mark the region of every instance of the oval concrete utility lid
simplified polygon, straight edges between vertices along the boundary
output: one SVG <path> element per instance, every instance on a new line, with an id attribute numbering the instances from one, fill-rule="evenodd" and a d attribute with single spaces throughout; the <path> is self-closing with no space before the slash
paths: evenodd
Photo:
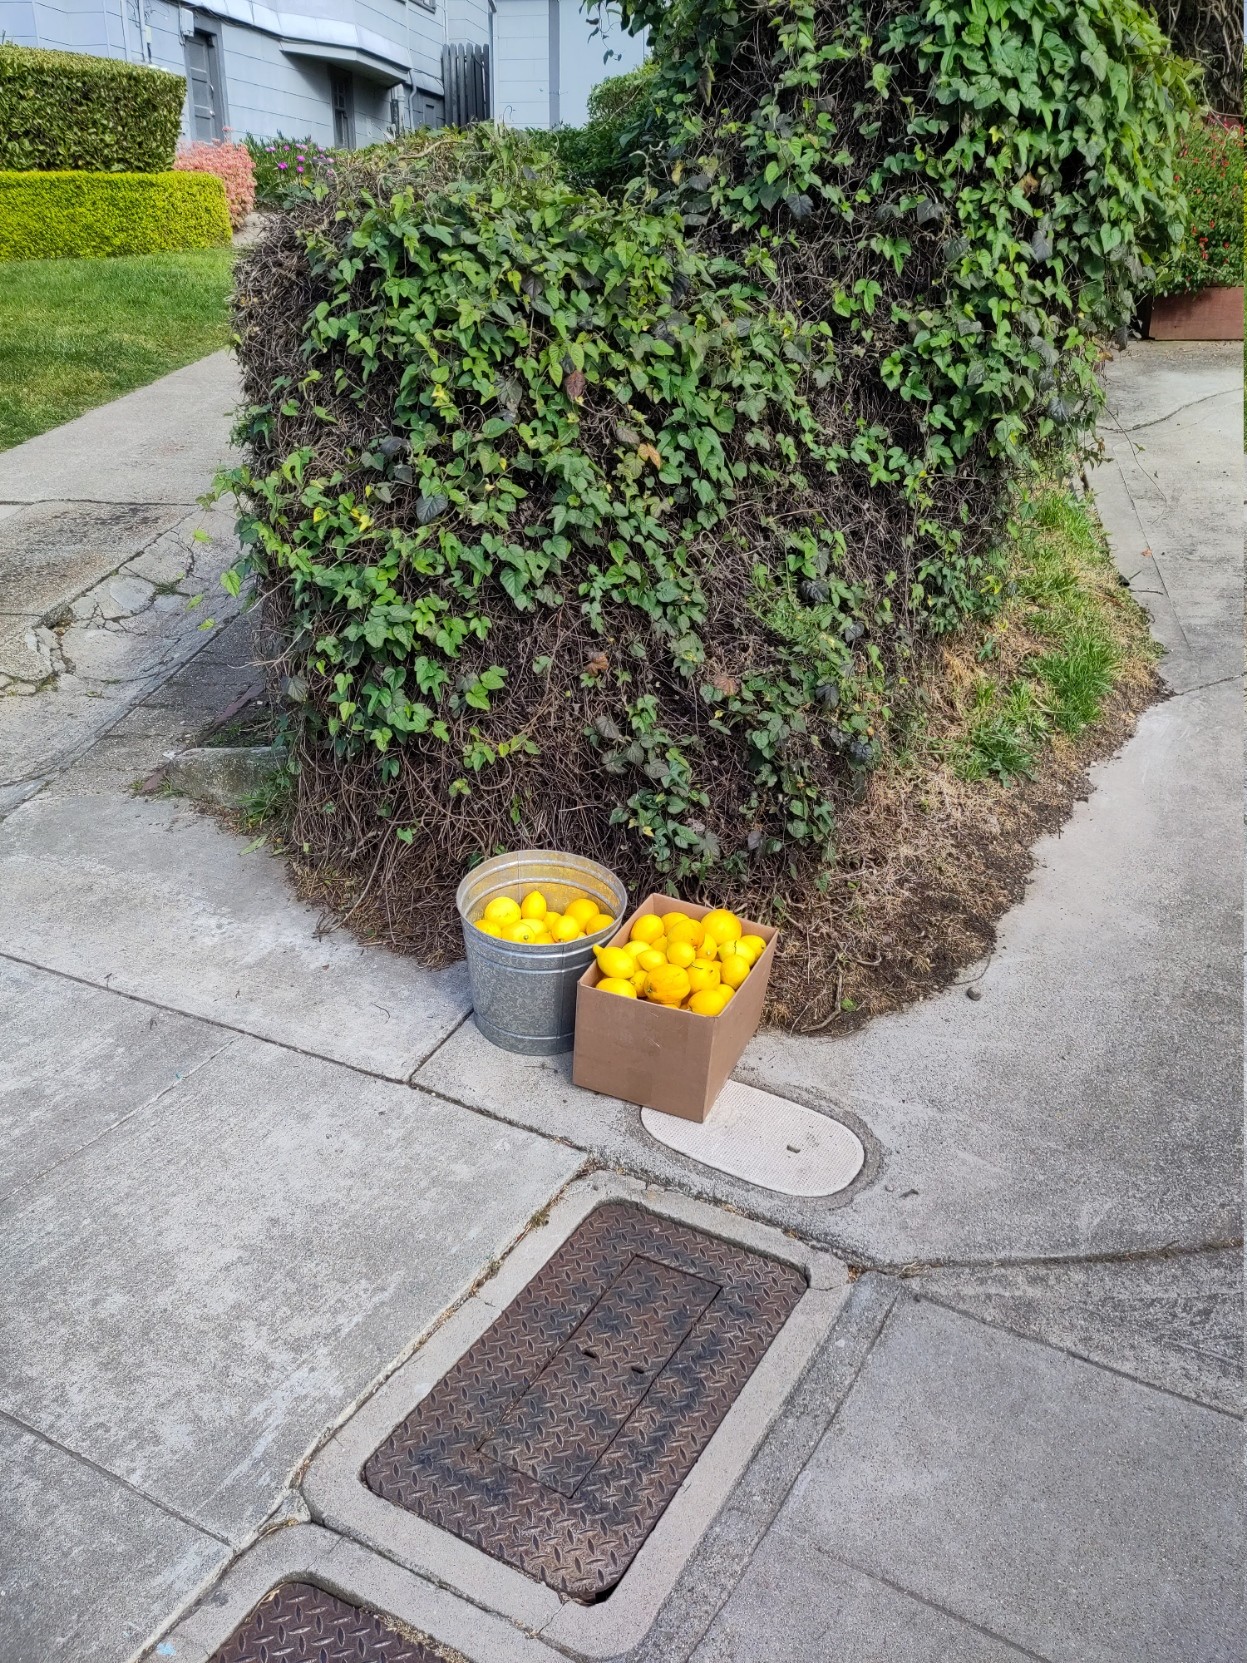
<path id="1" fill-rule="evenodd" d="M 704 1122 L 687 1121 L 646 1107 L 640 1112 L 643 1126 L 657 1141 L 701 1163 L 758 1186 L 793 1196 L 813 1197 L 831 1195 L 847 1187 L 862 1169 L 866 1152 L 860 1138 L 841 1122 L 789 1099 L 733 1080 L 728 1082 Z"/>

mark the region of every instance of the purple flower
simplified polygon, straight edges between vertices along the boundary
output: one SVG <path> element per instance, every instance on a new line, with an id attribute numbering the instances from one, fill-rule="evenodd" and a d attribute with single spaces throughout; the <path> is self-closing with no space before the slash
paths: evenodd
<path id="1" fill-rule="evenodd" d="M 278 163 L 277 166 L 279 170 L 283 170 L 287 168 L 288 163 L 283 161 Z"/>

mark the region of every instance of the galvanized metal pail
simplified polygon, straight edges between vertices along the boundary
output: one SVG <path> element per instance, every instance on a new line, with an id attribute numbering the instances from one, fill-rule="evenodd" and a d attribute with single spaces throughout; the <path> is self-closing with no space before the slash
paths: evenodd
<path id="1" fill-rule="evenodd" d="M 593 959 L 592 947 L 606 943 L 616 926 L 568 943 L 530 946 L 492 937 L 474 927 L 488 902 L 503 895 L 519 902 L 530 890 L 541 889 L 553 909 L 558 911 L 578 894 L 587 895 L 619 923 L 627 907 L 626 891 L 618 878 L 600 863 L 568 853 L 539 850 L 497 855 L 475 867 L 459 884 L 456 899 L 462 925 L 472 991 L 475 1023 L 486 1038 L 501 1048 L 528 1054 L 555 1054 L 573 1049 L 577 981 Z"/>

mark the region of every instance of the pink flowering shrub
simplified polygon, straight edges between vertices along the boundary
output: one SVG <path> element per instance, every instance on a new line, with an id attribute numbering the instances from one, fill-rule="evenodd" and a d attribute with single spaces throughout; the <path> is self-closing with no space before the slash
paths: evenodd
<path id="1" fill-rule="evenodd" d="M 238 229 L 255 206 L 256 184 L 252 160 L 247 144 L 194 142 L 179 150 L 174 162 L 175 170 L 210 172 L 221 179 L 224 187 L 231 224 L 234 230 Z"/>
<path id="2" fill-rule="evenodd" d="M 258 201 L 264 207 L 280 207 L 299 187 L 311 186 L 319 179 L 331 178 L 334 170 L 333 155 L 312 139 L 296 140 L 279 135 L 271 140 L 248 135 L 247 142 L 255 169 Z"/>

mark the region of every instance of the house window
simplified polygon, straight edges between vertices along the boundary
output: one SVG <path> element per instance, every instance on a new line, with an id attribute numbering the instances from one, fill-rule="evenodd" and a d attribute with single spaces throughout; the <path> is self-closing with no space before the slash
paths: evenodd
<path id="1" fill-rule="evenodd" d="M 351 149 L 355 146 L 353 81 L 350 73 L 342 70 L 330 69 L 330 83 L 334 132 L 334 144 L 336 148 Z"/>
<path id="2" fill-rule="evenodd" d="M 197 30 L 184 41 L 193 136 L 196 140 L 219 141 L 225 136 L 219 72 L 219 56 L 215 35 L 202 30 Z"/>

